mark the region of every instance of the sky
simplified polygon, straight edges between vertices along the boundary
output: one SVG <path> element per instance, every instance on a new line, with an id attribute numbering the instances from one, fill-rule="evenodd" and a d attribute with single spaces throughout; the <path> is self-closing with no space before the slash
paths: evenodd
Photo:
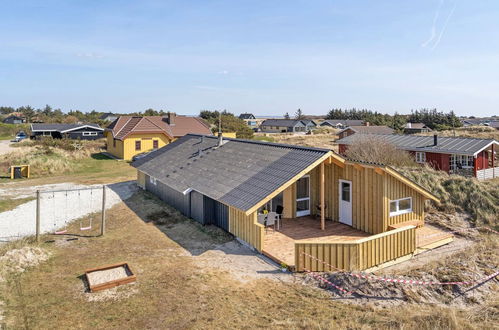
<path id="1" fill-rule="evenodd" d="M 94 110 L 121 113 L 140 111 L 150 108 L 174 111 L 180 114 L 193 115 L 204 109 L 226 109 L 235 113 L 250 112 L 256 115 L 274 115 L 293 114 L 299 108 L 306 114 L 325 114 L 331 108 L 365 108 L 385 113 L 410 113 L 411 109 L 436 108 L 442 111 L 454 111 L 459 115 L 489 116 L 499 114 L 499 1 L 431 0 L 321 1 L 236 0 L 226 1 L 81 0 L 53 1 L 0 0 L 0 105 L 42 107 L 46 104 L 63 109 Z"/>

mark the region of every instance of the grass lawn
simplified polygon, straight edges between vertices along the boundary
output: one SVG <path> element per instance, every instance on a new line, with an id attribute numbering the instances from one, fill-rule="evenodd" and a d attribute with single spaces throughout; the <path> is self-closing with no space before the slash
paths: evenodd
<path id="1" fill-rule="evenodd" d="M 9 199 L 0 199 L 0 212 L 3 212 L 11 210 L 15 208 L 20 205 L 35 199 L 34 197 L 25 197 L 27 198 Z"/>
<path id="2" fill-rule="evenodd" d="M 118 161 L 107 157 L 97 152 L 86 158 L 75 161 L 72 167 L 72 171 L 67 173 L 37 176 L 36 175 L 29 179 L 24 179 L 15 181 L 5 177 L 0 177 L 0 185 L 6 183 L 13 184 L 13 186 L 22 186 L 47 184 L 65 182 L 70 182 L 84 184 L 101 184 L 132 180 L 136 179 L 136 170 L 126 162 L 122 161 Z"/>
<path id="3" fill-rule="evenodd" d="M 303 277 L 299 275 L 295 281 L 280 281 L 264 278 L 241 282 L 230 272 L 214 265 L 199 263 L 205 255 L 216 252 L 219 245 L 231 239 L 221 230 L 201 226 L 179 214 L 150 195 L 141 191 L 126 202 L 118 205 L 108 212 L 107 234 L 103 237 L 78 237 L 78 240 L 67 241 L 61 236 L 44 238 L 39 246 L 51 254 L 51 258 L 36 267 L 14 276 L 7 276 L 7 282 L 0 286 L 0 299 L 4 301 L 3 309 L 7 328 L 35 328 L 40 329 L 63 328 L 87 328 L 98 329 L 121 328 L 133 329 L 154 328 L 261 328 L 265 327 L 302 329 L 343 328 L 357 329 L 378 328 L 430 329 L 437 328 L 492 328 L 496 324 L 494 318 L 484 318 L 478 307 L 472 310 L 453 309 L 434 305 L 397 305 L 384 309 L 375 309 L 367 305 L 357 305 L 334 299 L 325 291 L 301 283 Z M 86 293 L 81 277 L 85 269 L 118 262 L 128 262 L 137 276 L 137 282 L 99 293 Z M 68 230 L 77 234 L 77 224 L 73 224 Z M 97 234 L 99 229 L 97 225 L 88 235 Z M 14 248 L 21 241 L 3 249 Z"/>

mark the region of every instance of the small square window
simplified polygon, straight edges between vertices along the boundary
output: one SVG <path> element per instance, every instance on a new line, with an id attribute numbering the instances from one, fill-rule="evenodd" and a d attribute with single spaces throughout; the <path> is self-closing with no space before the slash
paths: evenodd
<path id="1" fill-rule="evenodd" d="M 394 201 L 390 202 L 390 213 L 393 213 L 397 211 L 397 201 Z"/>
<path id="2" fill-rule="evenodd" d="M 403 211 L 410 210 L 411 208 L 411 199 L 404 199 L 399 201 L 399 211 Z"/>
<path id="3" fill-rule="evenodd" d="M 408 198 L 404 198 L 390 201 L 390 210 L 389 215 L 391 216 L 395 216 L 403 214 L 412 212 L 412 199 L 413 198 L 409 197 Z"/>

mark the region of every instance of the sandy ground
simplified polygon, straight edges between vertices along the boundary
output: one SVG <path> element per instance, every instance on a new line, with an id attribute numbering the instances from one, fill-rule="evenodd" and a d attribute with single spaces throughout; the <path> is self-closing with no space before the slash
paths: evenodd
<path id="1" fill-rule="evenodd" d="M 15 150 L 15 148 L 11 147 L 10 144 L 13 143 L 9 141 L 11 140 L 0 140 L 0 155 L 6 154 Z"/>
<path id="2" fill-rule="evenodd" d="M 42 193 L 40 202 L 41 210 L 40 214 L 41 220 L 41 232 L 44 233 L 52 232 L 65 226 L 70 222 L 95 212 L 100 212 L 102 208 L 102 185 L 96 185 L 89 186 L 81 185 L 77 185 L 70 183 L 65 183 L 61 184 L 57 184 L 38 186 L 0 189 L 0 196 L 7 198 L 17 198 L 34 197 L 37 190 L 43 191 L 62 190 L 61 192 L 50 193 Z M 19 206 L 12 210 L 0 213 L 0 241 L 7 241 L 35 234 L 36 206 L 36 200 L 32 200 Z M 120 202 L 132 196 L 137 187 L 134 181 L 108 185 L 106 196 L 106 210 Z M 64 192 L 66 190 L 82 188 L 96 188 L 91 190 L 73 191 Z M 85 222 L 84 227 L 90 224 Z"/>
<path id="3" fill-rule="evenodd" d="M 90 285 L 96 285 L 116 280 L 121 279 L 128 277 L 128 274 L 125 267 L 121 266 L 122 267 L 118 267 L 99 271 L 95 271 L 87 274 L 88 279 Z"/>

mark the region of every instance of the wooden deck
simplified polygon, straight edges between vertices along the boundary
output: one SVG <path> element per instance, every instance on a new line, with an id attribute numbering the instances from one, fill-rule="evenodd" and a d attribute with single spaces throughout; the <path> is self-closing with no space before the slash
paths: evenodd
<path id="1" fill-rule="evenodd" d="M 316 219 L 311 217 L 301 217 L 294 219 L 283 219 L 280 230 L 275 232 L 272 228 L 267 229 L 264 242 L 263 254 L 280 263 L 283 262 L 289 266 L 294 266 L 295 260 L 295 241 L 304 240 L 310 241 L 311 240 L 319 242 L 329 242 L 351 240 L 356 240 L 361 238 L 370 236 L 370 234 L 340 223 L 328 221 L 326 223 L 326 228 L 324 231 L 320 229 L 320 219 Z"/>
<path id="2" fill-rule="evenodd" d="M 416 245 L 419 250 L 425 250 L 435 248 L 442 245 L 452 242 L 454 236 L 451 233 L 445 232 L 429 225 L 424 226 L 416 229 Z"/>
<path id="3" fill-rule="evenodd" d="M 263 250 L 263 254 L 279 263 L 284 263 L 292 269 L 294 269 L 295 259 L 295 241 L 301 241 L 328 242 L 333 243 L 336 241 L 355 241 L 372 235 L 340 223 L 328 221 L 326 223 L 326 230 L 322 231 L 320 228 L 320 220 L 310 217 L 302 217 L 294 219 L 283 219 L 281 227 L 279 231 L 268 228 L 265 234 Z M 415 253 L 419 253 L 431 249 L 450 243 L 453 239 L 453 235 L 427 225 L 416 229 L 416 249 Z"/>

